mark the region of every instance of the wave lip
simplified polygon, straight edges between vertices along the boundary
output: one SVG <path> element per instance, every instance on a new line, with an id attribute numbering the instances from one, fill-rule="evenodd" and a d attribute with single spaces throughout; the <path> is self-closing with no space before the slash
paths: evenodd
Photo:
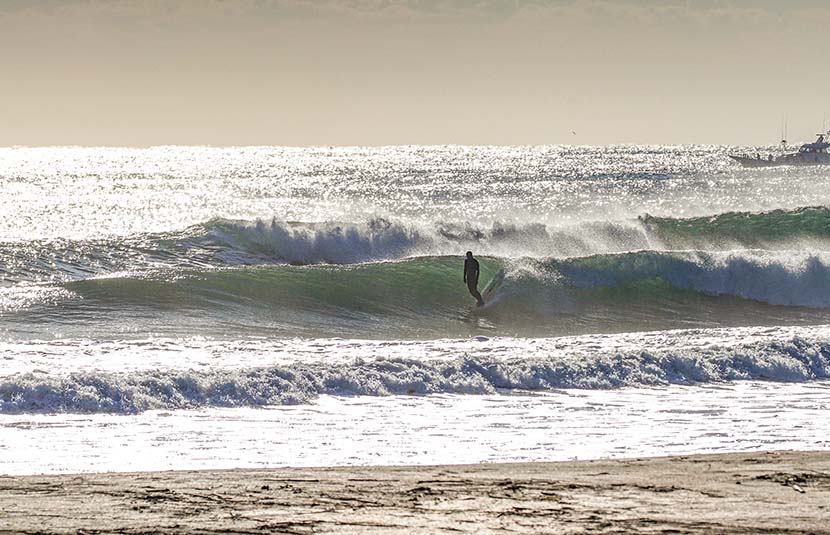
<path id="1" fill-rule="evenodd" d="M 373 218 L 361 223 L 293 223 L 275 220 L 248 222 L 217 220 L 208 223 L 206 239 L 228 249 L 224 260 L 232 260 L 230 251 L 245 255 L 246 263 L 332 264 L 350 264 L 397 260 L 425 256 L 460 255 L 471 248 L 479 255 L 496 256 L 507 258 L 581 255 L 599 251 L 622 251 L 647 248 L 650 242 L 638 222 L 587 222 L 572 226 L 559 228 L 539 223 L 511 224 L 495 222 L 487 227 L 468 223 L 439 222 L 410 225 L 381 218 Z"/>
<path id="2" fill-rule="evenodd" d="M 268 222 L 261 220 L 252 223 L 215 220 L 207 225 L 209 239 L 222 243 L 231 251 L 243 252 L 256 257 L 296 264 L 313 264 L 317 263 L 348 264 L 405 257 L 420 248 L 429 249 L 433 242 L 417 230 L 379 217 L 360 224 L 328 223 L 306 224 L 280 222 L 275 219 Z"/>
<path id="3" fill-rule="evenodd" d="M 714 347 L 681 348 L 660 352 L 636 351 L 567 355 L 551 351 L 522 358 L 496 358 L 489 356 L 461 356 L 446 360 L 422 360 L 407 358 L 378 359 L 370 361 L 356 360 L 350 363 L 299 363 L 257 368 L 198 371 L 170 370 L 150 370 L 127 373 L 87 372 L 56 376 L 40 373 L 28 373 L 4 377 L 0 383 L 0 413 L 87 412 L 133 413 L 154 409 L 185 409 L 212 406 L 224 407 L 259 406 L 306 403 L 321 395 L 364 395 L 379 396 L 448 393 L 457 394 L 491 394 L 507 390 L 549 391 L 568 388 L 599 389 L 676 384 L 693 384 L 740 380 L 803 382 L 830 378 L 830 342 L 795 337 L 787 341 L 762 342 L 721 349 Z"/>

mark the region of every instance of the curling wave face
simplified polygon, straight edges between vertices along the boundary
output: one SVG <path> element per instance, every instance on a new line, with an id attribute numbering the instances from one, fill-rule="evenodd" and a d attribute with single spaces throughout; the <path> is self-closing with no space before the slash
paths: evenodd
<path id="1" fill-rule="evenodd" d="M 484 309 L 471 308 L 471 299 L 461 281 L 460 260 L 456 257 L 422 257 L 399 261 L 344 265 L 287 266 L 279 265 L 125 273 L 64 283 L 58 286 L 8 287 L 0 297 L 12 332 L 22 332 L 59 321 L 79 331 L 101 328 L 119 332 L 145 328 L 174 335 L 223 331 L 267 335 L 312 337 L 333 336 L 368 338 L 427 338 L 470 335 L 480 331 L 493 334 L 541 336 L 679 328 L 697 325 L 710 327 L 761 324 L 791 324 L 830 320 L 830 255 L 744 251 L 723 253 L 643 251 L 565 259 L 524 259 L 482 258 L 481 288 L 501 269 L 505 278 L 492 292 Z"/>

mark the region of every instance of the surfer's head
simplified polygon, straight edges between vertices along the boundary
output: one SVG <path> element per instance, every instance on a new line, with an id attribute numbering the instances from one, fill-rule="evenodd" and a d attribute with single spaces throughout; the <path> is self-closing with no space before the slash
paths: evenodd
<path id="1" fill-rule="evenodd" d="M 466 253 L 466 257 L 468 258 L 472 258 L 473 257 L 473 253 L 471 251 L 467 251 Z"/>

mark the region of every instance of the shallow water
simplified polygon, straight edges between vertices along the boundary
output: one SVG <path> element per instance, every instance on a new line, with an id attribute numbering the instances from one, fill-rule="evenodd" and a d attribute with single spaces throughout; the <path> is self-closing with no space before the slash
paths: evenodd
<path id="1" fill-rule="evenodd" d="M 618 390 L 565 390 L 535 394 L 398 396 L 392 397 L 321 397 L 312 405 L 282 406 L 259 409 L 210 408 L 178 411 L 149 411 L 130 416 L 106 414 L 18 415 L 0 417 L 0 472 L 8 474 L 298 466 L 450 464 L 488 462 L 546 461 L 784 449 L 827 449 L 830 445 L 830 421 L 825 417 L 830 406 L 829 383 L 793 384 L 743 381 L 730 384 Z"/>

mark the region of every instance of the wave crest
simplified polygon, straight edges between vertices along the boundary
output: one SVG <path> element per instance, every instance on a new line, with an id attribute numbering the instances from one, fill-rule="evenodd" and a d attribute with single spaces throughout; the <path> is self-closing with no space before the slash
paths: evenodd
<path id="1" fill-rule="evenodd" d="M 0 243 L 0 285 L 17 283 L 74 280 L 126 270 L 216 267 L 267 264 L 353 264 L 425 256 L 458 255 L 469 249 L 480 255 L 507 258 L 567 258 L 645 250 L 660 251 L 686 249 L 709 251 L 755 248 L 772 250 L 823 249 L 830 244 L 830 207 L 806 207 L 793 210 L 777 210 L 763 213 L 729 212 L 708 217 L 676 218 L 645 215 L 631 221 L 583 222 L 557 226 L 536 222 L 522 224 L 497 222 L 487 225 L 448 222 L 408 223 L 373 217 L 362 222 L 337 222 L 305 223 L 263 219 L 252 221 L 213 220 L 178 232 L 96 240 Z"/>

